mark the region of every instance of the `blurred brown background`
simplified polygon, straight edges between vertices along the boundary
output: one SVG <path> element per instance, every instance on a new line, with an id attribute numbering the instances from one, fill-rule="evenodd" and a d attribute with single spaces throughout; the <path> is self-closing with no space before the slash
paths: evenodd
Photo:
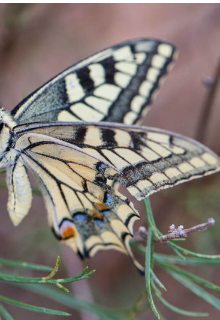
<path id="1" fill-rule="evenodd" d="M 26 95 L 67 67 L 95 52 L 125 40 L 141 37 L 157 38 L 171 42 L 178 48 L 180 55 L 175 67 L 167 79 L 156 100 L 152 109 L 143 123 L 147 125 L 170 130 L 192 137 L 196 137 L 200 117 L 210 88 L 204 82 L 213 78 L 219 62 L 220 54 L 220 4 L 29 4 L 0 4 L 0 100 L 2 105 L 10 110 Z M 88 282 L 80 282 L 73 286 L 76 295 L 86 299 L 92 299 L 107 306 L 120 307 L 131 306 L 144 288 L 144 278 L 140 277 L 128 258 L 120 253 L 112 251 L 100 252 L 91 260 L 87 260 L 81 265 L 77 257 L 67 248 L 59 244 L 53 237 L 47 225 L 46 214 L 42 198 L 35 195 L 30 213 L 19 227 L 13 228 L 6 210 L 7 190 L 2 188 L 0 194 L 1 223 L 0 228 L 0 249 L 1 257 L 43 264 L 54 265 L 57 255 L 61 254 L 62 264 L 59 277 L 72 276 L 81 272 L 83 265 L 97 270 Z M 220 239 L 219 234 L 220 174 L 209 177 L 164 191 L 151 197 L 152 206 L 158 225 L 162 232 L 166 233 L 171 223 L 182 224 L 187 228 L 195 224 L 203 222 L 213 216 L 216 220 L 215 227 L 203 233 L 190 235 L 185 247 L 207 254 L 220 253 Z M 183 288 L 158 269 L 156 273 L 169 290 L 164 296 L 175 305 L 188 310 L 201 312 L 209 310 L 209 319 L 219 319 L 219 313 Z M 218 88 L 213 105 L 204 143 L 220 155 L 219 133 L 220 105 L 220 89 Z M 25 302 L 61 310 L 67 309 L 51 301 L 11 286 L 2 285 L 0 293 L 12 298 Z M 220 285 L 219 267 L 197 269 L 189 269 Z M 7 308 L 16 319 L 39 319 L 39 315 L 10 307 Z M 166 309 L 158 303 L 160 309 L 168 320 L 185 318 Z M 70 319 L 97 319 L 91 316 L 75 313 Z M 136 319 L 154 319 L 152 312 L 147 311 Z M 142 204 L 136 204 L 142 215 L 141 224 L 145 224 L 146 220 Z M 161 252 L 172 253 L 167 249 L 159 245 L 155 248 Z M 40 319 L 55 319 L 56 317 L 40 315 Z M 26 272 L 25 275 L 34 275 Z"/>

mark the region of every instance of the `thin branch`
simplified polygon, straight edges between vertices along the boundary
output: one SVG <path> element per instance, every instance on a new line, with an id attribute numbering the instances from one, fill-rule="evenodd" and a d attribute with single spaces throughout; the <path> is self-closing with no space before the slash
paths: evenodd
<path id="1" fill-rule="evenodd" d="M 186 229 L 181 225 L 176 228 L 174 224 L 171 225 L 168 234 L 160 236 L 159 239 L 155 238 L 154 237 L 154 241 L 159 241 L 162 243 L 166 243 L 171 240 L 181 238 L 186 238 L 188 233 L 189 233 L 206 230 L 209 227 L 214 226 L 215 222 L 214 218 L 210 218 L 209 217 L 208 222 L 197 225 L 190 228 Z M 148 233 L 147 229 L 143 226 L 140 226 L 138 230 L 137 235 L 135 235 L 134 239 L 136 242 L 143 241 L 147 241 L 148 237 Z"/>
<path id="2" fill-rule="evenodd" d="M 176 239 L 179 238 L 186 238 L 188 233 L 200 231 L 205 230 L 209 227 L 213 226 L 215 224 L 215 220 L 213 218 L 209 218 L 207 223 L 203 223 L 192 227 L 187 229 L 183 229 L 185 228 L 181 225 L 176 228 L 174 224 L 173 223 L 170 227 L 169 233 L 160 237 L 160 242 L 162 243 L 166 243 L 170 240 Z"/>

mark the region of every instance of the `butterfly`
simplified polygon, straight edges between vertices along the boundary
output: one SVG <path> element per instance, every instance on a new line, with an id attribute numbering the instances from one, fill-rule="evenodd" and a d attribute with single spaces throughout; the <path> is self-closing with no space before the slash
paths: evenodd
<path id="1" fill-rule="evenodd" d="M 143 267 L 134 257 L 129 244 L 133 234 L 133 225 L 140 215 L 129 200 L 121 194 L 113 183 L 124 185 L 133 196 L 140 200 L 162 189 L 172 187 L 180 183 L 220 171 L 220 159 L 209 149 L 196 141 L 175 133 L 163 130 L 135 125 L 150 108 L 150 104 L 162 80 L 175 59 L 175 48 L 169 43 L 151 39 L 137 39 L 111 47 L 93 55 L 66 69 L 20 102 L 10 113 L 1 107 L 0 112 L 0 168 L 6 168 L 9 194 L 7 209 L 14 225 L 18 225 L 27 214 L 31 206 L 32 194 L 27 168 L 37 177 L 45 201 L 49 223 L 56 237 L 71 247 L 81 258 L 94 256 L 98 250 L 113 248 L 130 255 L 136 267 L 143 272 Z"/>

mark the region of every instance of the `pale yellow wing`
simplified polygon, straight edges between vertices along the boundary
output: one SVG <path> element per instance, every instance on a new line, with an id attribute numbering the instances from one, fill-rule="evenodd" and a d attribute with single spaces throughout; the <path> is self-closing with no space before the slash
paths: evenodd
<path id="1" fill-rule="evenodd" d="M 143 271 L 143 268 L 134 258 L 129 245 L 129 241 L 133 234 L 133 223 L 140 216 L 126 198 L 106 184 L 107 181 L 106 176 L 113 176 L 119 171 L 106 163 L 90 155 L 83 150 L 63 141 L 47 136 L 35 133 L 27 132 L 18 138 L 15 145 L 15 150 L 19 152 L 23 163 L 37 176 L 42 188 L 47 208 L 50 224 L 57 238 L 64 241 L 76 252 L 82 257 L 86 257 L 93 256 L 98 250 L 114 248 L 130 255 L 139 271 Z"/>

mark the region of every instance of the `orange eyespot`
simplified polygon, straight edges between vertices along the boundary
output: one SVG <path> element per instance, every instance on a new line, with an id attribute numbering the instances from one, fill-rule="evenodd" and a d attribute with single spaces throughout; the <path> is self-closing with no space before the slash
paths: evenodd
<path id="1" fill-rule="evenodd" d="M 71 222 L 65 221 L 64 222 L 61 227 L 61 232 L 62 238 L 66 239 L 71 237 L 75 237 L 76 236 L 76 232 L 75 228 L 72 224 Z"/>
<path id="2" fill-rule="evenodd" d="M 73 237 L 76 235 L 75 230 L 71 227 L 70 227 L 65 230 L 64 231 L 62 234 L 63 239 L 64 238 L 68 238 Z"/>

